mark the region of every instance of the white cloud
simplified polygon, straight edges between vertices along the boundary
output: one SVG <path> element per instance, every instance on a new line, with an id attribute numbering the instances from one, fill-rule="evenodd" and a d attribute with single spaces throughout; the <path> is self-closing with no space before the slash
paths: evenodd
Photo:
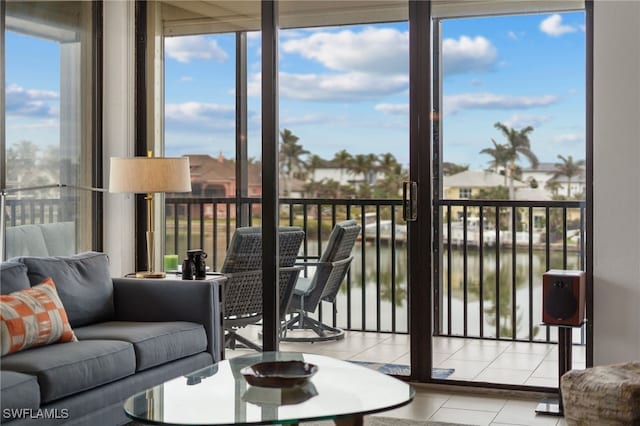
<path id="1" fill-rule="evenodd" d="M 549 105 L 554 103 L 558 100 L 558 96 L 552 95 L 530 96 L 522 96 L 502 95 L 491 93 L 467 93 L 463 94 L 444 96 L 444 110 L 445 114 L 451 114 L 456 113 L 462 110 L 473 109 L 526 109 Z"/>
<path id="2" fill-rule="evenodd" d="M 281 44 L 281 49 L 284 54 L 297 55 L 320 64 L 333 72 L 297 73 L 282 71 L 280 75 L 280 93 L 284 98 L 302 100 L 331 101 L 356 101 L 401 93 L 408 88 L 408 33 L 391 28 L 380 28 L 368 27 L 360 31 L 342 30 L 335 32 L 325 29 L 292 32 Z M 463 36 L 458 39 L 446 39 L 443 43 L 443 66 L 447 75 L 472 71 L 484 71 L 492 69 L 497 57 L 497 50 L 486 38 L 479 36 L 474 38 Z M 260 86 L 259 73 L 255 73 L 249 83 L 249 94 L 258 95 Z"/>
<path id="3" fill-rule="evenodd" d="M 188 76 L 184 76 L 179 79 L 180 82 L 190 82 L 194 79 L 192 77 Z"/>
<path id="4" fill-rule="evenodd" d="M 375 105 L 375 110 L 382 112 L 385 114 L 394 115 L 408 115 L 409 111 L 409 107 L 408 103 L 402 104 L 398 104 L 383 103 Z"/>
<path id="5" fill-rule="evenodd" d="M 561 35 L 577 31 L 576 27 L 568 25 L 564 25 L 562 22 L 562 17 L 558 14 L 553 14 L 547 18 L 542 21 L 539 26 L 540 31 L 550 36 L 555 37 L 561 36 Z"/>
<path id="6" fill-rule="evenodd" d="M 317 101 L 332 101 L 336 100 L 351 101 L 374 99 L 384 96 L 394 94 L 405 90 L 408 85 L 408 76 L 404 75 L 378 75 L 355 72 L 336 74 L 296 74 L 281 72 L 279 78 L 280 96 L 289 99 Z M 248 87 L 249 95 L 256 96 L 260 94 L 260 73 L 252 74 Z"/>
<path id="7" fill-rule="evenodd" d="M 235 128 L 235 107 L 233 106 L 194 102 L 187 102 L 176 104 L 165 104 L 165 116 L 168 124 L 191 126 L 198 126 L 208 128 L 227 129 L 231 129 Z"/>
<path id="8" fill-rule="evenodd" d="M 57 119 L 44 119 L 37 122 L 25 124 L 16 124 L 8 125 L 7 127 L 13 130 L 22 130 L 45 129 L 58 129 L 60 126 L 60 121 Z"/>
<path id="9" fill-rule="evenodd" d="M 301 116 L 293 116 L 285 115 L 281 116 L 280 123 L 281 127 L 289 127 L 297 125 L 312 124 L 332 122 L 336 121 L 334 116 L 330 117 L 322 114 L 315 114 L 311 113 L 309 114 L 305 114 Z"/>
<path id="10" fill-rule="evenodd" d="M 369 27 L 359 32 L 344 30 L 337 32 L 315 32 L 304 38 L 292 39 L 283 42 L 281 46 L 283 53 L 295 53 L 305 58 L 313 60 L 332 70 L 341 71 L 385 74 L 396 73 L 406 74 L 408 70 L 408 33 L 389 28 L 373 28 Z"/>
<path id="11" fill-rule="evenodd" d="M 564 142 L 573 142 L 580 141 L 584 139 L 583 135 L 578 134 L 574 133 L 569 133 L 567 134 L 561 134 L 554 137 L 554 141 L 557 142 L 563 143 Z"/>
<path id="12" fill-rule="evenodd" d="M 502 121 L 505 125 L 512 128 L 516 128 L 520 129 L 528 126 L 537 127 L 554 119 L 549 115 L 536 115 L 518 114 L 514 114 L 506 120 Z"/>
<path id="13" fill-rule="evenodd" d="M 552 102 L 553 97 L 549 96 L 535 97 L 517 97 L 488 94 L 467 94 L 463 95 L 444 96 L 445 109 L 445 113 L 455 113 L 465 109 L 520 109 L 546 105 Z M 513 114 L 508 120 L 501 121 L 508 126 L 515 128 L 522 128 L 530 125 L 536 127 L 553 119 L 553 117 L 548 115 L 537 115 Z M 385 114 L 392 115 L 408 115 L 409 111 L 409 107 L 408 103 L 402 104 L 380 103 L 375 105 L 374 109 Z"/>
<path id="14" fill-rule="evenodd" d="M 165 51 L 167 56 L 183 63 L 188 63 L 193 60 L 213 60 L 222 62 L 228 59 L 228 54 L 219 46 L 215 40 L 208 39 L 204 36 L 185 36 L 181 37 L 171 37 L 165 39 Z"/>
<path id="15" fill-rule="evenodd" d="M 443 49 L 443 67 L 444 75 L 458 74 L 473 71 L 487 71 L 492 70 L 497 58 L 497 50 L 489 40 L 481 36 L 477 36 L 473 38 L 466 36 L 461 36 L 458 40 L 454 39 L 444 39 L 442 43 Z"/>
<path id="16" fill-rule="evenodd" d="M 59 93 L 51 91 L 27 89 L 17 84 L 9 84 L 6 88 L 6 111 L 8 115 L 26 116 L 33 117 L 51 117 L 58 116 L 59 112 L 55 107 L 49 105 L 48 101 L 53 101 L 59 99 Z"/>

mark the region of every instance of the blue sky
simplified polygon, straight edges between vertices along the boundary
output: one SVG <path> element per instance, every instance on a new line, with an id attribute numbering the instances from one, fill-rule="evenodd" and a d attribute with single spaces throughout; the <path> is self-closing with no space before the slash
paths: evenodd
<path id="1" fill-rule="evenodd" d="M 533 124 L 532 147 L 542 161 L 556 161 L 557 153 L 584 159 L 585 107 L 585 56 L 584 13 L 530 15 L 450 20 L 443 21 L 444 86 L 443 147 L 445 160 L 483 168 L 489 159 L 478 152 L 489 145 L 492 138 L 504 142 L 493 126 L 497 120 L 517 128 Z M 292 130 L 306 149 L 328 159 L 345 148 L 353 154 L 391 152 L 405 164 L 408 159 L 408 29 L 405 23 L 280 31 L 280 127 Z M 233 157 L 234 65 L 234 39 L 230 35 L 167 39 L 166 53 L 167 153 L 180 154 L 194 151 L 216 155 L 221 151 L 228 157 Z M 251 156 L 260 157 L 259 110 L 260 47 L 258 34 L 249 37 L 249 107 L 250 113 L 249 150 Z"/>
<path id="2" fill-rule="evenodd" d="M 450 20 L 443 21 L 444 112 L 443 117 L 443 159 L 483 169 L 490 158 L 479 153 L 494 138 L 499 143 L 504 141 L 493 125 L 497 120 L 517 128 L 533 124 L 531 143 L 540 160 L 554 162 L 558 153 L 584 159 L 585 115 L 585 54 L 584 13 L 530 15 Z M 343 148 L 354 154 L 391 152 L 403 163 L 408 163 L 408 29 L 405 23 L 280 31 L 280 127 L 292 130 L 306 149 L 327 159 Z M 233 157 L 235 124 L 235 41 L 233 35 L 222 35 L 167 38 L 165 77 L 166 155 L 197 153 Z M 7 145 L 26 138 L 42 146 L 59 144 L 59 47 L 54 43 L 9 33 L 6 42 L 7 68 Z M 260 41 L 258 32 L 249 35 L 249 156 L 260 158 Z"/>
<path id="3" fill-rule="evenodd" d="M 18 34 L 7 31 L 5 43 L 6 67 L 5 73 L 6 95 L 6 142 L 8 146 L 20 141 L 25 140 L 33 142 L 40 146 L 59 145 L 60 75 L 60 48 L 58 43 Z"/>

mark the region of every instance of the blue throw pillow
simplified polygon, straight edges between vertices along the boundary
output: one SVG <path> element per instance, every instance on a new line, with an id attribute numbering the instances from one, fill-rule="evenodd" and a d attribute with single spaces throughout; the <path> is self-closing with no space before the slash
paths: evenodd
<path id="1" fill-rule="evenodd" d="M 0 263 L 0 294 L 7 294 L 29 288 L 30 284 L 27 274 L 27 269 L 25 265 L 17 262 L 8 261 Z"/>
<path id="2" fill-rule="evenodd" d="M 58 293 L 63 304 L 72 327 L 76 327 L 105 321 L 113 319 L 114 314 L 113 293 L 113 285 L 109 269 L 108 257 L 104 253 L 88 252 L 71 256 L 43 257 L 20 257 L 12 259 L 26 265 L 29 279 L 32 286 L 38 284 L 48 277 L 52 278 L 55 283 Z"/>

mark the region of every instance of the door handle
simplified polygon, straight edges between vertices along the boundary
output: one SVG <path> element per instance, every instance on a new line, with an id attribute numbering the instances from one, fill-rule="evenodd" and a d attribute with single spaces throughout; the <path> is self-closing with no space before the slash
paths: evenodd
<path id="1" fill-rule="evenodd" d="M 413 181 L 403 181 L 403 219 L 408 222 L 417 220 L 417 183 Z"/>

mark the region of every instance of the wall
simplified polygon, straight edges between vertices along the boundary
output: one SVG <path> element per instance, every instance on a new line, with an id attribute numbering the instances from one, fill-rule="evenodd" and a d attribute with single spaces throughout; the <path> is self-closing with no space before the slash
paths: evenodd
<path id="1" fill-rule="evenodd" d="M 614 1 L 595 1 L 594 22 L 594 261 L 594 364 L 603 364 L 640 359 L 640 128 L 640 2 Z"/>
<path id="2" fill-rule="evenodd" d="M 103 47 L 104 57 L 103 79 L 104 102 L 103 125 L 103 155 L 105 159 L 104 174 L 104 182 L 108 186 L 109 176 L 109 158 L 114 157 L 125 157 L 132 156 L 134 152 L 134 128 L 133 124 L 134 110 L 133 98 L 134 86 L 134 35 L 133 31 L 134 15 L 134 2 L 116 1 L 105 1 L 103 5 L 104 41 Z M 105 195 L 104 250 L 110 258 L 112 276 L 121 276 L 134 270 L 134 207 L 132 194 L 110 194 Z"/>

